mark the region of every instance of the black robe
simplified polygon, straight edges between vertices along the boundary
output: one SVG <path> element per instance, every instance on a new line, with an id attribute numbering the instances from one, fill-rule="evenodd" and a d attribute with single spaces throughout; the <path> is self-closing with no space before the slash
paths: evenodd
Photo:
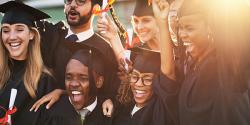
<path id="1" fill-rule="evenodd" d="M 116 96 L 116 91 L 119 85 L 120 81 L 117 75 L 118 65 L 114 52 L 110 45 L 102 38 L 99 35 L 95 34 L 88 39 L 79 43 L 74 42 L 74 43 L 65 40 L 65 36 L 67 35 L 68 31 L 67 29 L 62 22 L 60 22 L 54 25 L 47 22 L 39 22 L 38 25 L 42 37 L 42 43 L 41 45 L 43 58 L 46 65 L 52 69 L 53 69 L 55 76 L 56 79 L 58 83 L 59 87 L 65 89 L 65 84 L 64 86 L 65 78 L 65 71 L 66 65 L 70 58 L 73 53 L 72 48 L 75 52 L 78 49 L 84 49 L 83 45 L 87 45 L 91 47 L 95 48 L 100 51 L 104 55 L 105 59 L 103 63 L 105 64 L 105 69 L 104 84 L 101 91 L 101 95 L 107 98 L 112 98 L 115 94 Z"/>
<path id="2" fill-rule="evenodd" d="M 5 87 L 0 90 L 0 105 L 7 109 L 9 104 L 11 89 L 13 88 L 17 89 L 17 94 L 14 105 L 17 109 L 17 113 L 16 111 L 11 117 L 12 117 L 12 125 L 37 125 L 41 119 L 40 118 L 45 115 L 46 115 L 45 109 L 45 105 L 42 105 L 37 112 L 30 112 L 29 110 L 34 103 L 40 98 L 54 89 L 53 85 L 53 81 L 54 81 L 52 77 L 48 75 L 43 73 L 39 81 L 36 93 L 36 99 L 31 98 L 31 97 L 28 93 L 28 92 L 25 88 L 23 80 L 22 81 L 26 65 L 25 61 L 19 61 L 13 60 L 14 64 L 11 68 L 11 76 L 7 83 L 6 83 Z M 5 114 L 3 113 L 5 112 L 0 112 L 1 115 Z"/>
<path id="3" fill-rule="evenodd" d="M 238 88 L 235 86 L 231 86 L 230 81 L 226 84 L 222 84 L 219 80 L 218 67 L 215 54 L 216 53 L 212 52 L 206 56 L 202 62 L 196 64 L 195 62 L 189 61 L 188 62 L 185 69 L 186 69 L 185 78 L 182 84 L 179 95 L 179 111 L 180 125 L 250 125 L 250 108 L 248 94 L 247 89 L 243 89 L 243 91 L 234 91 Z"/>
<path id="4" fill-rule="evenodd" d="M 153 82 L 153 88 L 154 94 L 150 100 L 144 107 L 140 109 L 132 116 L 131 115 L 132 110 L 136 103 L 132 103 L 126 106 L 124 105 L 119 105 L 116 109 L 113 119 L 113 125 L 176 125 L 178 124 L 177 109 L 177 101 L 179 84 L 178 84 L 174 81 L 168 78 L 165 75 L 161 74 L 156 76 Z"/>
<path id="5" fill-rule="evenodd" d="M 48 111 L 49 116 L 45 121 L 47 122 L 43 122 L 43 125 L 82 125 L 81 118 L 81 117 L 78 112 L 74 109 L 73 105 L 70 103 L 69 98 L 67 95 L 65 95 L 61 97 L 61 98 L 53 107 L 53 108 Z M 111 125 L 112 123 L 112 119 L 107 117 L 103 115 L 102 107 L 101 107 L 103 100 L 98 98 L 97 105 L 93 111 L 88 115 L 87 115 L 83 124 L 84 125 Z"/>

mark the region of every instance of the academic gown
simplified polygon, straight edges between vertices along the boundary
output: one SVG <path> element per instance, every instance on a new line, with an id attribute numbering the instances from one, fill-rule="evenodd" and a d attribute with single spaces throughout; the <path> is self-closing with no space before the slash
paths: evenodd
<path id="1" fill-rule="evenodd" d="M 97 101 L 98 99 L 97 105 L 93 111 L 85 117 L 84 123 L 81 122 L 81 118 L 80 114 L 76 111 L 71 103 L 70 104 L 69 98 L 67 95 L 63 95 L 59 101 L 53 106 L 54 108 L 49 110 L 49 119 L 46 120 L 46 123 L 43 123 L 43 125 L 111 125 L 112 122 L 111 119 L 103 115 L 102 107 L 101 107 L 103 100 L 102 100 L 98 98 Z"/>
<path id="2" fill-rule="evenodd" d="M 60 22 L 54 25 L 50 23 L 46 22 L 39 22 L 38 25 L 42 37 L 42 48 L 42 53 L 45 64 L 49 67 L 54 70 L 55 77 L 58 83 L 59 87 L 65 89 L 65 83 L 64 85 L 65 79 L 65 70 L 67 63 L 69 60 L 72 54 L 73 54 L 72 49 L 75 51 L 79 49 L 84 49 L 83 45 L 86 45 L 95 48 L 100 51 L 104 55 L 105 59 L 104 61 L 105 67 L 105 75 L 104 77 L 105 81 L 100 93 L 102 93 L 103 94 L 99 96 L 104 96 L 107 98 L 112 98 L 115 94 L 116 96 L 116 91 L 119 85 L 120 81 L 117 75 L 118 65 L 118 61 L 117 63 L 116 58 L 112 48 L 111 47 L 105 40 L 95 33 L 95 34 L 88 39 L 84 41 L 78 43 L 65 40 L 65 36 L 67 35 L 68 31 L 68 30 L 64 25 L 62 22 Z"/>
<path id="3" fill-rule="evenodd" d="M 179 100 L 179 111 L 180 125 L 250 125 L 250 114 L 249 116 L 250 110 L 249 99 L 247 93 L 247 89 L 243 91 L 234 91 L 236 88 L 236 86 L 230 86 L 229 82 L 226 84 L 221 84 L 219 80 L 218 70 L 215 52 L 210 52 L 201 62 L 196 64 L 192 60 L 187 62 L 186 68 L 185 78 L 180 89 Z"/>
<path id="4" fill-rule="evenodd" d="M 0 105 L 7 109 L 9 104 L 11 89 L 13 88 L 17 89 L 17 93 L 14 105 L 17 109 L 17 110 L 11 117 L 12 121 L 12 125 L 38 125 L 39 121 L 42 119 L 40 119 L 45 113 L 45 107 L 46 106 L 42 105 L 37 112 L 30 112 L 29 110 L 36 101 L 44 95 L 48 93 L 54 89 L 53 84 L 52 86 L 53 82 L 54 81 L 52 77 L 48 75 L 43 73 L 39 81 L 37 89 L 36 94 L 37 97 L 34 99 L 29 95 L 27 90 L 25 88 L 24 83 L 22 79 L 24 74 L 26 65 L 25 61 L 21 61 L 13 60 L 13 66 L 9 66 L 11 67 L 11 76 L 7 83 L 6 83 L 5 87 L 0 90 Z M 0 111 L 3 116 L 4 112 L 2 110 Z"/>
<path id="5" fill-rule="evenodd" d="M 176 125 L 178 124 L 177 109 L 177 101 L 179 84 L 178 84 L 161 73 L 161 74 L 156 76 L 154 79 L 153 84 L 153 88 L 154 94 L 150 100 L 144 107 L 140 109 L 132 116 L 131 117 L 131 113 L 136 103 L 132 103 L 128 105 L 119 105 L 116 109 L 113 119 L 113 125 Z"/>

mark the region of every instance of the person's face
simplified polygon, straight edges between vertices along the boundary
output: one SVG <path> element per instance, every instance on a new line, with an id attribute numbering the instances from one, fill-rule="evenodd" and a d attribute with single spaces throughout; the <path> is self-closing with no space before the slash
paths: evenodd
<path id="1" fill-rule="evenodd" d="M 70 26 L 80 26 L 86 24 L 88 24 L 91 18 L 92 14 L 92 7 L 91 0 L 65 0 L 65 4 L 64 11 L 65 12 L 67 21 Z"/>
<path id="2" fill-rule="evenodd" d="M 159 28 L 154 17 L 152 16 L 142 16 L 138 17 L 136 16 L 132 16 L 132 25 L 135 32 L 141 41 L 146 42 L 147 42 L 155 38 L 156 38 L 157 33 L 159 32 Z"/>
<path id="3" fill-rule="evenodd" d="M 191 52 L 190 53 L 193 58 L 198 58 L 208 47 L 211 42 L 210 41 L 208 36 L 209 32 L 209 29 L 207 25 L 200 15 L 186 15 L 188 16 L 184 16 L 179 19 L 179 36 L 182 41 L 183 41 L 187 48 L 187 52 Z"/>
<path id="4" fill-rule="evenodd" d="M 11 24 L 13 25 L 7 24 L 3 24 L 1 29 L 2 41 L 7 50 L 8 50 L 9 54 L 10 57 L 17 60 L 25 60 L 27 57 L 29 41 L 33 39 L 34 37 L 34 33 L 29 29 L 27 25 L 19 23 L 15 24 Z"/>
<path id="5" fill-rule="evenodd" d="M 138 107 L 142 107 L 149 101 L 153 94 L 152 85 L 153 73 L 140 73 L 140 72 L 136 70 L 132 70 L 134 71 L 130 74 L 130 83 L 131 87 L 135 102 Z"/>
<path id="6" fill-rule="evenodd" d="M 70 98 L 72 104 L 76 110 L 79 110 L 86 106 L 89 102 L 91 97 L 89 95 L 89 81 L 88 68 L 79 61 L 74 59 L 71 59 L 67 65 L 66 69 L 65 80 L 66 90 Z"/>

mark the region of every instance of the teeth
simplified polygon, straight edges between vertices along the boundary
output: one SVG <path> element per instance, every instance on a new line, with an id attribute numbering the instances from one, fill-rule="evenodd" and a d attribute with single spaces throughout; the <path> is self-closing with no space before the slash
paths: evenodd
<path id="1" fill-rule="evenodd" d="M 186 46 L 188 46 L 192 45 L 192 42 L 184 42 L 185 47 Z"/>
<path id="2" fill-rule="evenodd" d="M 21 43 L 10 43 L 11 48 L 12 47 L 15 47 L 21 45 Z"/>
<path id="3" fill-rule="evenodd" d="M 77 91 L 72 91 L 73 96 L 74 95 L 81 94 L 81 92 Z"/>
<path id="4" fill-rule="evenodd" d="M 146 92 L 144 91 L 136 90 L 136 93 L 140 94 L 144 94 Z"/>

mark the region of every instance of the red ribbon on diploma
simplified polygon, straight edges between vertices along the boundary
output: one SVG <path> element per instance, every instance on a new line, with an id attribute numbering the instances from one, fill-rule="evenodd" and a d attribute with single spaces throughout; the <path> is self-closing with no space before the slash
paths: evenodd
<path id="1" fill-rule="evenodd" d="M 111 5 L 116 1 L 114 0 L 108 0 L 108 4 L 104 9 L 96 8 L 93 9 L 93 14 L 96 15 L 97 15 L 101 13 L 106 12 L 110 9 L 109 6 L 110 5 Z"/>
<path id="2" fill-rule="evenodd" d="M 10 115 L 14 114 L 17 110 L 17 109 L 18 108 L 14 107 L 10 110 L 11 109 L 7 110 L 1 106 L 0 105 L 0 109 L 1 109 L 5 112 L 5 116 L 2 118 L 0 118 L 0 124 L 3 125 L 7 125 L 8 121 L 8 115 Z"/>

